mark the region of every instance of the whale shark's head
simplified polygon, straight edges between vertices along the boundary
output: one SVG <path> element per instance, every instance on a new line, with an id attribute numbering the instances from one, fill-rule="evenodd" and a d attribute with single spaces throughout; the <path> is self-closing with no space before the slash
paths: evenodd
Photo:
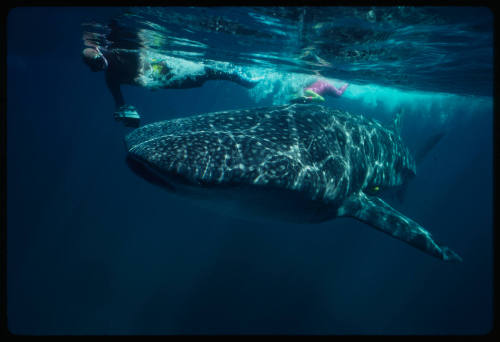
<path id="1" fill-rule="evenodd" d="M 127 150 L 127 163 L 134 172 L 150 182 L 167 188 L 171 190 L 189 190 L 185 188 L 202 188 L 225 187 L 237 185 L 248 184 L 259 176 L 258 169 L 253 165 L 267 151 L 262 148 L 252 148 L 251 144 L 235 136 L 229 133 L 210 129 L 210 116 L 198 116 L 198 117 L 164 121 L 147 125 L 133 131 L 124 138 Z M 214 117 L 214 120 L 229 120 L 233 118 L 226 115 L 222 117 Z M 245 124 L 240 121 L 238 128 Z"/>
<path id="2" fill-rule="evenodd" d="M 158 125 L 153 124 L 137 129 L 126 136 L 125 141 L 128 154 L 126 160 L 129 167 L 133 172 L 149 182 L 163 187 L 171 191 L 177 191 L 181 187 L 200 186 L 209 185 L 215 181 L 217 167 L 215 160 L 211 165 L 210 170 L 202 169 L 202 165 L 208 169 L 206 161 L 207 151 L 211 148 L 209 138 L 199 134 L 185 134 L 184 136 L 165 134 L 164 127 L 158 130 Z"/>

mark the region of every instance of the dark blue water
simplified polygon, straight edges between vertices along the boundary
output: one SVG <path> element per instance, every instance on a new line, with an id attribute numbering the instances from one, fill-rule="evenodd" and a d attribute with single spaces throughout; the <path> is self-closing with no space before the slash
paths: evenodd
<path id="1" fill-rule="evenodd" d="M 104 81 L 104 74 L 90 72 L 81 59 L 82 23 L 92 21 L 104 23 L 123 12 L 118 8 L 18 8 L 9 12 L 7 30 L 7 313 L 9 331 L 18 334 L 483 334 L 491 330 L 493 317 L 492 212 L 492 61 L 485 58 L 494 46 L 488 44 L 467 50 L 469 58 L 483 61 L 477 70 L 454 59 L 440 70 L 446 81 L 413 71 L 411 87 L 391 86 L 389 77 L 364 76 L 344 67 L 338 77 L 352 83 L 342 98 L 328 98 L 327 105 L 388 122 L 398 107 L 405 107 L 402 136 L 415 149 L 429 135 L 443 130 L 446 137 L 432 150 L 418 170 L 418 176 L 410 186 L 404 203 L 390 203 L 431 231 L 434 237 L 462 255 L 462 264 L 445 263 L 352 219 L 340 219 L 316 225 L 262 224 L 222 216 L 175 197 L 137 177 L 126 167 L 123 140 L 126 129 L 112 120 L 114 105 Z M 150 91 L 136 87 L 123 87 L 125 98 L 143 114 L 145 123 L 198 113 L 281 103 L 285 88 L 293 77 L 277 74 L 278 67 L 265 72 L 273 77 L 251 91 L 229 82 L 212 81 L 197 89 Z M 444 9 L 427 25 L 472 25 L 473 17 Z M 474 31 L 470 35 L 491 35 L 492 22 Z M 480 82 L 472 76 L 475 70 L 491 77 Z M 476 9 L 484 18 L 493 19 L 488 9 Z M 231 8 L 224 8 L 222 17 L 231 18 Z M 363 61 L 376 68 L 378 59 Z M 233 14 L 237 19 L 243 9 L 238 8 Z M 329 45 L 322 39 L 319 51 Z M 444 47 L 449 42 L 439 35 Z"/>

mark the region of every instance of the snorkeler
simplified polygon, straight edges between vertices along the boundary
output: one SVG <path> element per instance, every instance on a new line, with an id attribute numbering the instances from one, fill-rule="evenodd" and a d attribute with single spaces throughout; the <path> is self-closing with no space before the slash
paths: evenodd
<path id="1" fill-rule="evenodd" d="M 115 120 L 124 122 L 126 126 L 139 127 L 140 116 L 132 105 L 126 105 L 120 87 L 123 84 L 145 87 L 152 89 L 182 89 L 200 87 L 208 80 L 226 80 L 234 82 L 248 88 L 254 87 L 259 81 L 247 78 L 234 68 L 216 68 L 182 59 L 164 55 L 150 54 L 140 49 L 121 48 L 104 48 L 86 41 L 86 45 L 91 47 L 85 48 L 82 53 L 84 62 L 95 72 L 105 71 L 106 83 L 115 101 L 116 109 L 114 116 Z M 115 36 L 119 39 L 120 35 L 115 32 Z"/>
<path id="2" fill-rule="evenodd" d="M 348 86 L 348 83 L 346 83 L 339 88 L 337 88 L 332 84 L 325 80 L 322 79 L 317 81 L 303 89 L 303 92 L 296 97 L 291 100 L 292 103 L 301 103 L 322 102 L 326 101 L 322 95 L 341 96 L 345 91 Z"/>

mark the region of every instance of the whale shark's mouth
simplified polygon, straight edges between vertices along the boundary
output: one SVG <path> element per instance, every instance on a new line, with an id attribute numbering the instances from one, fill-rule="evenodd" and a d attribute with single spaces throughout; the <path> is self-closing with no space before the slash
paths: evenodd
<path id="1" fill-rule="evenodd" d="M 149 165 L 145 162 L 137 158 L 130 154 L 128 154 L 126 158 L 126 162 L 128 166 L 135 174 L 149 182 L 156 185 L 166 188 L 167 190 L 175 192 L 176 188 L 174 185 L 176 182 L 168 178 L 172 177 L 167 177 L 159 172 L 154 167 Z M 180 176 L 178 182 L 183 183 L 187 180 L 182 180 Z"/>
<path id="2" fill-rule="evenodd" d="M 206 190 L 216 187 L 225 187 L 223 186 L 217 185 L 199 180 L 194 181 L 184 174 L 176 172 L 176 170 L 166 171 L 160 169 L 153 164 L 132 153 L 127 153 L 126 162 L 129 168 L 137 175 L 150 183 L 164 188 L 171 192 L 198 197 Z M 231 185 L 226 186 L 231 188 Z M 202 194 L 201 197 L 205 197 Z"/>

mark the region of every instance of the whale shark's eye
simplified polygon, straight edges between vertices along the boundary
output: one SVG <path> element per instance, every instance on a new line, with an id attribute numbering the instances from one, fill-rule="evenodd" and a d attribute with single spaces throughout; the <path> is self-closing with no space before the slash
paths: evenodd
<path id="1" fill-rule="evenodd" d="M 365 193 L 369 195 L 377 195 L 379 194 L 381 190 L 379 186 L 371 186 L 364 189 Z"/>

